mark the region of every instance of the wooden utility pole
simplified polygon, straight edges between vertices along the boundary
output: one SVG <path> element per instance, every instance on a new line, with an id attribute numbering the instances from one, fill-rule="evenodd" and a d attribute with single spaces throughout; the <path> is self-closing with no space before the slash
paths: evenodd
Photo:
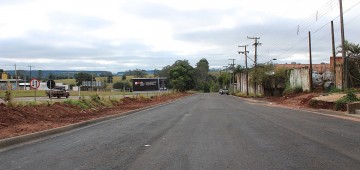
<path id="1" fill-rule="evenodd" d="M 243 47 L 245 48 L 244 52 L 239 51 L 239 54 L 242 53 L 245 55 L 245 61 L 246 75 L 246 94 L 248 97 L 249 93 L 248 86 L 249 88 L 248 83 L 248 72 L 247 57 L 247 53 L 248 53 L 250 52 L 246 50 L 248 45 L 245 45 L 241 46 L 237 46 L 239 47 Z"/>
<path id="2" fill-rule="evenodd" d="M 235 63 L 233 62 L 237 59 L 229 59 L 227 60 L 232 60 L 232 64 L 230 64 L 232 67 L 232 75 L 230 72 L 230 79 L 232 79 L 233 88 L 232 86 L 233 92 L 235 92 L 234 88 L 235 90 L 234 86 L 235 80 L 235 73 L 234 75 L 235 67 Z M 230 84 L 231 86 L 231 81 Z"/>
<path id="3" fill-rule="evenodd" d="M 309 64 L 310 62 L 309 71 L 309 91 L 312 92 L 312 86 L 313 82 L 312 77 L 312 56 L 311 41 L 311 33 L 309 30 L 308 34 L 309 38 Z"/>
<path id="4" fill-rule="evenodd" d="M 29 85 L 30 83 L 30 82 L 32 78 L 31 72 L 31 68 L 35 66 L 33 66 L 29 65 L 28 67 L 30 68 L 29 79 Z M 25 91 L 26 89 L 26 85 L 27 87 L 26 83 L 26 79 L 25 82 Z M 31 89 L 31 87 L 28 88 Z"/>
<path id="5" fill-rule="evenodd" d="M 228 71 L 228 66 L 222 66 L 226 68 L 226 75 Z M 229 87 L 229 88 L 225 88 L 228 89 L 230 88 L 230 86 L 231 83 L 230 81 L 229 84 L 230 82 Z M 231 81 L 231 78 L 230 80 Z M 226 81 L 226 83 L 227 83 L 227 82 Z"/>
<path id="6" fill-rule="evenodd" d="M 255 77 L 256 76 L 257 68 L 257 46 L 262 44 L 258 42 L 258 39 L 260 39 L 260 37 L 246 37 L 249 39 L 254 39 L 255 41 L 256 42 L 252 45 L 255 46 L 254 62 L 254 73 L 255 73 L 253 77 L 254 81 L 254 95 L 256 98 L 257 90 L 257 85 Z"/>
<path id="7" fill-rule="evenodd" d="M 340 14 L 340 18 L 341 36 L 341 44 L 342 50 L 343 68 L 343 79 L 342 90 L 346 89 L 344 88 L 349 88 L 348 75 L 348 68 L 346 55 L 345 46 L 345 39 L 344 26 L 343 15 L 343 11 L 342 0 L 339 0 Z"/>
<path id="8" fill-rule="evenodd" d="M 336 60 L 335 45 L 334 30 L 333 20 L 332 22 L 331 20 L 331 25 L 332 41 L 332 47 L 333 63 L 333 68 L 334 80 L 334 84 L 336 88 Z"/>
<path id="9" fill-rule="evenodd" d="M 29 77 L 30 75 L 29 79 L 31 80 L 32 78 L 31 71 L 32 69 L 30 68 L 35 67 L 30 65 L 28 66 L 30 69 L 30 73 Z"/>
<path id="10" fill-rule="evenodd" d="M 16 90 L 18 90 L 19 85 L 18 81 L 17 68 L 15 63 L 14 67 L 15 65 L 15 72 L 16 86 Z"/>

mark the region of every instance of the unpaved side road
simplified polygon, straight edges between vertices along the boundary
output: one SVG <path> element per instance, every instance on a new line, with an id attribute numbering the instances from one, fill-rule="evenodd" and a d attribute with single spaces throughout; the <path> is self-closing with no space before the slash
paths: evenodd
<path id="1" fill-rule="evenodd" d="M 31 142 L 14 148 L 10 148 L 0 151 L 0 169 L 277 169 L 358 169 L 360 165 L 360 123 L 355 121 L 340 119 L 299 110 L 267 106 L 227 96 L 215 94 L 197 94 L 168 105 L 139 112 L 123 117 L 72 131 L 38 141 Z"/>

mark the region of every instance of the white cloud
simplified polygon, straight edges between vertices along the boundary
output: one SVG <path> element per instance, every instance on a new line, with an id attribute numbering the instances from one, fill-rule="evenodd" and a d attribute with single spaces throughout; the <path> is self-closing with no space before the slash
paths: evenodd
<path id="1" fill-rule="evenodd" d="M 252 44 L 253 40 L 248 40 L 245 36 L 261 36 L 262 45 L 259 49 L 259 61 L 266 61 L 273 57 L 280 57 L 276 62 L 306 61 L 307 55 L 307 47 L 306 33 L 324 27 L 314 35 L 314 61 L 325 61 L 329 55 L 328 44 L 328 30 L 326 23 L 338 16 L 337 0 L 312 1 L 308 0 L 300 1 L 279 0 L 267 1 L 233 0 L 220 1 L 196 0 L 137 0 L 133 1 L 103 0 L 51 0 L 18 0 L 14 1 L 0 1 L 0 67 L 7 69 L 12 69 L 11 65 L 16 63 L 25 65 L 29 63 L 37 64 L 36 68 L 59 69 L 102 69 L 114 72 L 136 68 L 149 69 L 159 69 L 163 66 L 171 64 L 176 60 L 187 59 L 194 65 L 200 58 L 207 58 L 213 68 L 228 64 L 227 58 L 237 58 L 237 63 L 242 64 L 244 60 L 242 55 L 237 54 L 237 45 Z M 359 10 L 359 5 L 351 9 L 345 16 L 347 38 L 356 43 L 360 43 L 356 29 L 359 25 L 359 18 L 355 11 Z M 346 0 L 343 5 L 345 10 L 355 4 L 357 0 Z M 315 14 L 318 9 L 320 14 L 327 13 L 316 21 Z M 300 35 L 296 35 L 297 24 L 301 25 Z M 253 47 L 249 47 L 251 56 L 253 54 Z M 338 34 L 339 29 L 337 24 L 335 29 Z M 59 62 L 58 58 L 66 59 Z M 333 2 L 331 7 L 327 2 Z M 336 35 L 337 43 L 340 37 Z"/>

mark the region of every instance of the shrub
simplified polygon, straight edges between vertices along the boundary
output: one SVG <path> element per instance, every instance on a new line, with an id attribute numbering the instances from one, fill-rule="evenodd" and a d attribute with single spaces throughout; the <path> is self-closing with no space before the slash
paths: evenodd
<path id="1" fill-rule="evenodd" d="M 358 99 L 354 91 L 352 90 L 348 90 L 346 95 L 339 99 L 340 100 L 335 101 L 335 106 L 334 106 L 335 108 L 333 109 L 338 110 L 345 110 L 346 106 L 346 104 L 352 102 L 356 101 L 360 101 L 359 97 Z"/>
<path id="2" fill-rule="evenodd" d="M 211 92 L 219 92 L 220 88 L 221 87 L 217 84 L 213 84 L 210 88 Z"/>
<path id="3" fill-rule="evenodd" d="M 64 103 L 80 107 L 80 108 L 87 109 L 91 107 L 89 106 L 91 106 L 89 102 L 86 101 L 88 100 L 83 99 L 77 100 L 67 99 L 69 100 L 65 100 Z"/>
<path id="4" fill-rule="evenodd" d="M 302 87 L 295 87 L 293 91 L 295 93 L 299 93 L 303 92 L 303 91 Z"/>
<path id="5" fill-rule="evenodd" d="M 303 92 L 303 91 L 302 87 L 298 86 L 299 87 L 291 88 L 286 88 L 283 93 L 286 94 L 291 94 L 296 93 L 294 94 L 299 93 Z"/>
<path id="6" fill-rule="evenodd" d="M 8 106 L 12 106 L 13 104 L 13 98 L 12 91 L 8 90 L 5 92 L 5 94 L 4 101 L 7 102 Z"/>
<path id="7" fill-rule="evenodd" d="M 239 93 L 235 93 L 234 95 L 240 97 L 247 97 L 246 93 L 238 92 Z"/>
<path id="8" fill-rule="evenodd" d="M 100 103 L 100 99 L 99 95 L 95 94 L 96 95 L 90 95 L 91 101 L 98 103 Z"/>
<path id="9" fill-rule="evenodd" d="M 331 87 L 329 93 L 337 93 L 342 92 L 342 90 L 335 87 Z"/>
<path id="10" fill-rule="evenodd" d="M 319 103 L 318 102 L 317 100 L 310 100 L 310 101 L 309 105 L 314 107 L 315 106 Z"/>

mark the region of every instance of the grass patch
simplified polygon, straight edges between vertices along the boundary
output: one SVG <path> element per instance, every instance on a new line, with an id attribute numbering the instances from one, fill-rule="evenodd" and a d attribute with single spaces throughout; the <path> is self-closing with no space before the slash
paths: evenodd
<path id="1" fill-rule="evenodd" d="M 329 90 L 330 95 L 332 93 L 338 93 L 342 92 L 342 90 L 338 88 L 334 87 L 331 87 L 330 92 Z"/>
<path id="2" fill-rule="evenodd" d="M 80 107 L 80 108 L 87 109 L 91 108 L 91 106 L 90 102 L 89 102 L 85 99 L 76 100 L 68 99 L 69 100 L 65 100 L 64 103 Z"/>
<path id="3" fill-rule="evenodd" d="M 245 94 L 247 93 L 238 92 L 238 93 L 233 94 L 234 96 L 243 97 L 249 97 Z"/>

